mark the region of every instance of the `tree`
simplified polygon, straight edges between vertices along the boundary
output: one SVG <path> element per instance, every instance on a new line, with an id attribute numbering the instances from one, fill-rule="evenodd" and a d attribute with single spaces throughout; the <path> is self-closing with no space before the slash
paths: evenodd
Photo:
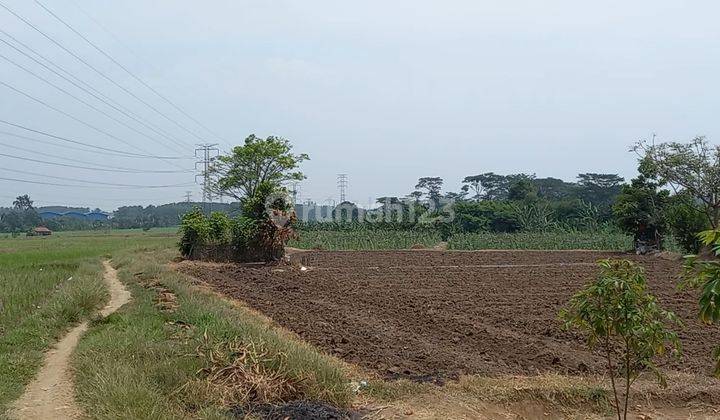
<path id="1" fill-rule="evenodd" d="M 462 191 L 468 193 L 471 189 L 474 193 L 472 197 L 475 201 L 479 201 L 483 198 L 483 194 L 485 191 L 485 187 L 482 182 L 484 175 L 474 175 L 465 177 L 462 182 L 464 184 L 462 187 Z"/>
<path id="2" fill-rule="evenodd" d="M 720 262 L 717 258 L 713 260 L 709 259 L 702 259 L 695 255 L 686 257 L 681 288 L 691 287 L 701 289 L 699 304 L 699 318 L 707 324 L 717 324 L 720 319 Z M 702 232 L 698 235 L 704 245 L 710 247 L 715 257 L 720 257 L 720 230 L 710 230 Z M 720 347 L 716 347 L 712 355 L 715 361 L 714 375 L 720 378 Z"/>
<path id="3" fill-rule="evenodd" d="M 300 181 L 306 178 L 303 173 L 296 170 L 302 162 L 309 159 L 308 154 L 292 154 L 292 144 L 284 138 L 271 136 L 264 139 L 251 135 L 245 139 L 244 145 L 234 147 L 229 155 L 219 156 L 210 167 L 209 172 L 213 179 L 211 190 L 216 193 L 233 197 L 241 201 L 251 197 L 256 197 L 263 184 L 271 190 L 279 189 L 285 183 L 291 181 Z"/>
<path id="4" fill-rule="evenodd" d="M 578 192 L 581 199 L 599 207 L 604 210 L 609 210 L 613 202 L 620 191 L 625 179 L 616 174 L 583 173 L 578 175 Z"/>
<path id="5" fill-rule="evenodd" d="M 241 260 L 271 261 L 283 257 L 285 244 L 296 235 L 293 226 L 297 219 L 294 212 L 294 207 L 287 191 L 283 184 L 290 181 L 299 181 L 305 178 L 302 172 L 297 170 L 299 165 L 310 158 L 305 154 L 293 154 L 291 145 L 288 140 L 278 137 L 259 138 L 251 134 L 245 141 L 244 145 L 234 147 L 229 155 L 219 156 L 212 164 L 208 172 L 212 176 L 211 191 L 222 195 L 236 197 L 240 202 L 243 216 L 234 222 L 231 235 L 233 240 L 222 245 L 232 250 L 233 258 Z M 208 245 L 202 236 L 188 235 L 202 242 L 191 246 L 182 243 L 182 249 L 196 249 L 195 245 Z M 211 224 L 211 220 L 203 217 L 192 222 Z"/>
<path id="6" fill-rule="evenodd" d="M 438 177 L 423 177 L 419 179 L 417 184 L 415 187 L 416 190 L 426 190 L 426 194 L 429 200 L 436 206 L 439 204 L 439 201 L 442 196 L 441 193 L 443 182 L 442 178 Z"/>
<path id="7" fill-rule="evenodd" d="M 508 199 L 514 201 L 524 201 L 537 199 L 537 193 L 536 189 L 531 180 L 527 179 L 519 179 L 509 186 L 508 193 Z"/>
<path id="8" fill-rule="evenodd" d="M 675 192 L 686 191 L 696 200 L 702 204 L 703 211 L 713 229 L 720 227 L 720 146 L 713 146 L 703 137 L 697 137 L 688 143 L 669 142 L 655 145 L 642 140 L 631 149 L 640 155 L 640 166 L 648 173 L 658 178 L 661 184 L 671 186 Z"/>
<path id="9" fill-rule="evenodd" d="M 675 239 L 687 253 L 694 254 L 699 253 L 703 245 L 697 233 L 710 229 L 710 224 L 700 204 L 686 191 L 682 191 L 677 194 L 670 196 L 665 211 L 666 222 Z"/>
<path id="10" fill-rule="evenodd" d="M 658 184 L 651 181 L 641 175 L 632 180 L 630 185 L 624 185 L 612 208 L 614 217 L 621 229 L 634 235 L 635 241 L 651 242 L 661 248 L 663 236 L 666 230 L 666 209 L 669 197 L 669 192 L 665 190 L 658 190 Z"/>
<path id="11" fill-rule="evenodd" d="M 496 174 L 491 172 L 464 177 L 463 184 L 463 191 L 475 191 L 473 197 L 476 201 L 485 200 L 499 200 L 507 198 L 508 190 L 512 181 L 520 180 L 520 175 L 511 175 L 505 176 Z"/>
<path id="12" fill-rule="evenodd" d="M 18 211 L 13 211 L 2 214 L 0 218 L 0 227 L 2 231 L 14 233 L 19 232 L 23 230 L 23 221 L 21 215 Z"/>
<path id="13" fill-rule="evenodd" d="M 26 211 L 32 209 L 33 209 L 33 202 L 30 198 L 29 195 L 25 194 L 26 195 L 18 196 L 13 202 L 14 209 L 21 211 Z"/>
<path id="14" fill-rule="evenodd" d="M 410 198 L 414 200 L 416 202 L 414 203 L 419 203 L 419 201 L 423 194 L 421 191 L 416 190 L 416 191 L 411 192 L 408 196 Z"/>
<path id="15" fill-rule="evenodd" d="M 577 195 L 577 184 L 566 182 L 560 179 L 549 177 L 547 178 L 537 178 L 532 181 L 537 190 L 537 194 L 539 198 L 550 200 L 560 200 L 572 198 Z"/>
<path id="16" fill-rule="evenodd" d="M 646 282 L 643 268 L 628 260 L 604 260 L 599 262 L 600 272 L 596 280 L 572 297 L 567 308 L 561 311 L 560 316 L 567 328 L 577 328 L 586 334 L 588 346 L 592 349 L 598 349 L 603 352 L 614 395 L 614 404 L 618 419 L 626 419 L 631 386 L 643 371 L 652 370 L 662 387 L 666 385 L 665 378 L 653 363 L 654 356 L 665 354 L 668 350 L 675 355 L 679 354 L 680 346 L 677 334 L 668 329 L 666 322 L 679 323 L 675 314 L 662 310 L 659 306 L 655 297 L 646 290 Z M 624 393 L 621 404 L 621 395 L 616 382 L 618 378 L 624 378 Z"/>

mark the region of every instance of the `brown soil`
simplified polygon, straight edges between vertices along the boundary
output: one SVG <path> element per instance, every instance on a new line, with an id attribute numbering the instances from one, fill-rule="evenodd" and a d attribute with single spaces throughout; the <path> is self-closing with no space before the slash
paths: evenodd
<path id="1" fill-rule="evenodd" d="M 646 267 L 651 291 L 657 295 L 662 306 L 677 313 L 686 325 L 678 331 L 684 347 L 684 357 L 678 361 L 663 361 L 662 366 L 669 370 L 705 375 L 712 369 L 712 349 L 720 340 L 720 328 L 703 325 L 697 320 L 697 299 L 694 293 L 677 291 L 679 262 L 658 258 L 612 253 L 577 251 L 491 251 L 469 252 L 426 251 L 361 252 L 310 252 L 293 253 L 291 265 L 279 267 L 188 262 L 177 265 L 179 269 L 205 282 L 218 291 L 243 301 L 315 345 L 347 361 L 375 371 L 387 378 L 405 378 L 438 382 L 464 374 L 491 375 L 531 375 L 550 372 L 566 374 L 603 373 L 600 357 L 589 352 L 579 335 L 562 330 L 556 315 L 573 293 L 592 279 L 596 271 L 594 262 L 601 258 L 620 257 L 638 260 Z"/>

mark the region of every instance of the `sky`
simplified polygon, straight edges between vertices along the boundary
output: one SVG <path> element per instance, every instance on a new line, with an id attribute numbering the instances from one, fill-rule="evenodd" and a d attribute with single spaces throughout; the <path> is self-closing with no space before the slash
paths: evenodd
<path id="1" fill-rule="evenodd" d="M 0 6 L 0 39 L 15 44 L 6 33 L 27 44 L 54 64 L 38 60 L 116 106 L 110 107 L 0 41 L 0 119 L 103 149 L 92 149 L 0 123 L 0 179 L 0 205 L 8 205 L 16 195 L 27 193 L 40 205 L 79 205 L 110 210 L 125 204 L 157 204 L 184 200 L 186 190 L 198 201 L 201 193 L 192 172 L 195 143 L 218 143 L 222 152 L 251 134 L 289 138 L 296 152 L 311 155 L 301 168 L 308 177 L 300 186 L 300 200 L 337 200 L 336 174 L 348 174 L 348 198 L 364 206 L 379 196 L 405 196 L 421 176 L 439 176 L 445 180 L 445 191 L 457 191 L 464 176 L 493 171 L 502 174 L 523 172 L 573 181 L 580 172 L 616 173 L 629 179 L 635 175 L 636 156 L 627 151 L 633 143 L 656 134 L 659 141 L 685 141 L 702 134 L 718 144 L 720 97 L 720 28 L 716 23 L 720 2 L 638 1 L 633 2 L 413 0 L 346 2 L 276 0 L 191 1 L 181 0 L 39 0 L 46 7 L 130 71 L 123 70 L 31 0 L 0 0 L 5 5 L 98 71 L 94 71 Z M 8 58 L 96 108 L 90 107 L 10 63 Z M 183 157 L 174 160 L 120 156 L 105 149 L 159 157 Z M 52 165 L 16 157 L 96 168 L 104 171 Z M 180 111 L 147 88 L 141 81 L 171 101 Z M 135 173 L 139 171 L 186 171 L 174 173 Z M 54 110 L 24 95 L 44 101 Z M 21 183 L 17 180 L 58 184 Z"/>

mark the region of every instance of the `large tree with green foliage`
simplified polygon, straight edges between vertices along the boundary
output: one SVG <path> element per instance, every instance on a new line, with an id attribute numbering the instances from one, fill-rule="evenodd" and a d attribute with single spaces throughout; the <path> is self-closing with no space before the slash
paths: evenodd
<path id="1" fill-rule="evenodd" d="M 418 179 L 418 182 L 415 187 L 416 190 L 424 190 L 428 200 L 435 204 L 437 208 L 437 206 L 441 197 L 442 197 L 441 192 L 443 184 L 443 179 L 439 177 L 422 177 Z"/>
<path id="2" fill-rule="evenodd" d="M 610 208 L 616 197 L 620 192 L 625 179 L 616 174 L 583 173 L 578 175 L 578 193 L 580 198 L 587 202 L 599 207 L 604 210 Z"/>
<path id="3" fill-rule="evenodd" d="M 672 142 L 657 144 L 650 144 L 645 141 L 640 141 L 634 146 L 633 150 L 640 155 L 642 171 L 658 179 L 661 184 L 671 186 L 677 194 L 684 190 L 694 200 L 687 203 L 690 207 L 697 203 L 702 204 L 702 211 L 713 229 L 720 227 L 720 146 L 713 146 L 703 137 L 698 137 L 687 143 Z"/>
<path id="4" fill-rule="evenodd" d="M 244 144 L 233 148 L 230 154 L 218 157 L 212 165 L 209 171 L 213 181 L 211 188 L 216 193 L 237 198 L 241 204 L 243 216 L 232 221 L 216 212 L 208 218 L 196 212 L 184 216 L 182 226 L 183 234 L 180 246 L 184 255 L 192 257 L 199 248 L 201 253 L 214 247 L 232 251 L 232 258 L 242 260 L 275 260 L 283 256 L 285 243 L 295 235 L 292 226 L 295 216 L 284 183 L 301 180 L 306 177 L 297 169 L 302 162 L 309 159 L 306 154 L 294 154 L 288 140 L 272 136 L 264 139 L 251 135 L 246 139 Z M 213 254 L 223 257 L 223 252 Z"/>
<path id="5" fill-rule="evenodd" d="M 304 161 L 309 159 L 308 154 L 293 154 L 290 142 L 284 138 L 272 136 L 263 139 L 251 134 L 243 145 L 234 147 L 228 155 L 220 155 L 212 164 L 209 171 L 213 181 L 211 188 L 216 193 L 233 197 L 243 202 L 258 196 L 260 192 L 269 193 L 282 188 L 283 184 L 292 181 L 302 181 L 305 177 L 297 168 Z"/>
<path id="6" fill-rule="evenodd" d="M 613 206 L 613 214 L 619 226 L 625 231 L 634 235 L 635 240 L 639 240 L 656 242 L 658 246 L 662 246 L 662 239 L 666 230 L 666 210 L 669 198 L 669 192 L 665 190 L 659 190 L 659 185 L 641 175 L 631 181 L 630 185 L 624 185 Z"/>

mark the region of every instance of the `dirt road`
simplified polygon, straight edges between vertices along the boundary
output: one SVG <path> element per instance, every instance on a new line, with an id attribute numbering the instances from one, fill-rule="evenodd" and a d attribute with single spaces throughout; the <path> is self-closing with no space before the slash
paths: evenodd
<path id="1" fill-rule="evenodd" d="M 69 368 L 69 360 L 81 336 L 88 329 L 88 323 L 84 322 L 71 330 L 47 353 L 42 367 L 34 381 L 29 384 L 24 393 L 13 405 L 10 411 L 10 417 L 18 420 L 33 419 L 75 419 L 81 416 L 81 411 L 74 401 L 74 394 L 72 374 Z M 110 302 L 99 312 L 104 318 L 114 312 L 130 300 L 130 294 L 118 279 L 116 270 L 110 265 L 109 261 L 103 261 L 105 270 L 104 279 L 110 293 Z"/>

